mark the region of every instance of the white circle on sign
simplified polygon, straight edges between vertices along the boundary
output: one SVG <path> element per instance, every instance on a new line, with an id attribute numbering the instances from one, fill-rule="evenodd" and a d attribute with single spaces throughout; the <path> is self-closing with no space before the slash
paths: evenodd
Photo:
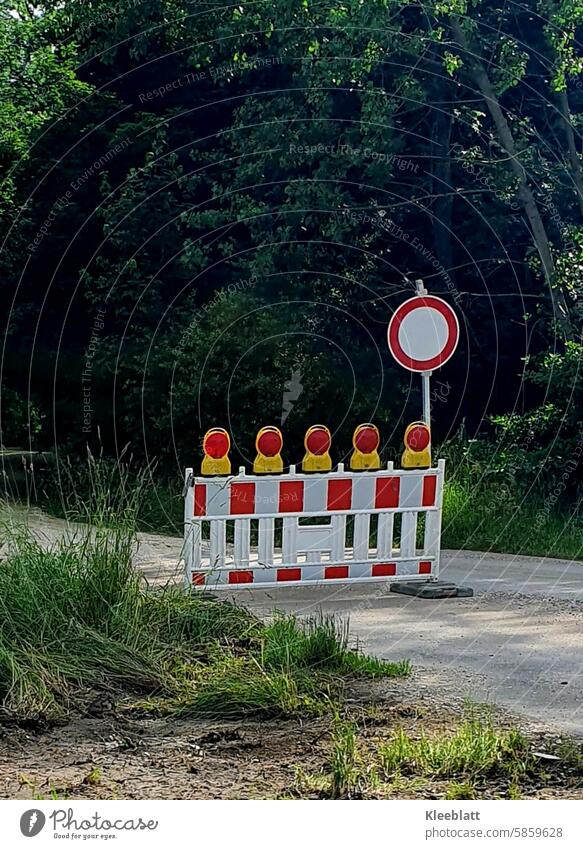
<path id="1" fill-rule="evenodd" d="M 398 332 L 398 341 L 404 353 L 409 357 L 415 360 L 431 360 L 440 355 L 448 342 L 449 332 L 447 321 L 440 311 L 430 307 L 420 307 L 411 312 L 402 319 Z"/>

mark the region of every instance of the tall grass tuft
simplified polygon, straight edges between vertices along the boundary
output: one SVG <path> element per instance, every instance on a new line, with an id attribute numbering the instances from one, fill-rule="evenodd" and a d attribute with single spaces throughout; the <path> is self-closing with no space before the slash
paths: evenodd
<path id="1" fill-rule="evenodd" d="M 342 720 L 336 715 L 332 732 L 332 750 L 330 763 L 331 785 L 331 795 L 335 798 L 350 798 L 358 793 L 363 778 L 361 771 L 357 745 L 357 728 L 353 722 Z"/>
<path id="2" fill-rule="evenodd" d="M 339 675 L 364 675 L 368 677 L 405 677 L 411 673 L 409 661 L 389 662 L 362 654 L 359 650 L 349 648 L 349 633 L 348 622 L 339 620 L 334 617 L 321 615 L 306 619 L 301 622 L 294 616 L 277 615 L 273 621 L 263 629 L 260 639 L 262 665 L 266 668 L 287 671 L 302 668 L 307 668 Z"/>
<path id="3" fill-rule="evenodd" d="M 67 458 L 58 465 L 44 482 L 41 493 L 42 505 L 52 514 L 74 522 L 90 523 L 101 526 L 121 526 L 152 532 L 181 536 L 183 516 L 182 479 L 164 480 L 158 475 L 155 462 L 137 467 L 126 446 L 121 452 L 118 460 L 104 457 L 102 450 L 97 457 L 88 450 L 85 460 Z"/>

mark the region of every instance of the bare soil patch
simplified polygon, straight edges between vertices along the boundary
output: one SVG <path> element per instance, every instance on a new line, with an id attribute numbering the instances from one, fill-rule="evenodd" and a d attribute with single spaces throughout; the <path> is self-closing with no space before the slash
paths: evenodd
<path id="1" fill-rule="evenodd" d="M 149 716 L 121 704 L 116 706 L 97 701 L 89 716 L 43 730 L 7 727 L 0 730 L 0 794 L 3 798 L 136 799 L 213 799 L 318 798 L 328 796 L 323 787 L 330 768 L 333 720 L 330 716 L 306 719 L 247 719 L 239 721 L 186 720 Z M 446 697 L 428 683 L 422 672 L 410 679 L 355 684 L 348 700 L 347 714 L 359 724 L 358 743 L 362 758 L 373 757 L 379 746 L 399 726 L 411 735 L 435 735 L 453 729 L 462 720 L 463 701 Z M 520 785 L 520 798 L 583 799 L 583 772 L 573 761 L 547 761 L 537 779 L 527 778 Z M 453 782 L 410 776 L 364 788 L 355 795 L 366 798 L 445 798 Z M 560 738 L 551 729 L 535 728 L 498 710 L 494 714 L 496 725 L 519 727 L 528 737 L 534 752 L 551 752 Z M 507 798 L 514 791 L 507 776 L 495 776 L 474 785 L 479 798 Z"/>

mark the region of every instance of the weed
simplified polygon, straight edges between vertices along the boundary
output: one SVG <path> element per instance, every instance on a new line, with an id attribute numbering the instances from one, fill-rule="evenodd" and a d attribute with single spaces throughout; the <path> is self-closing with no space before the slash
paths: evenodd
<path id="1" fill-rule="evenodd" d="M 302 767 L 296 765 L 294 768 L 294 780 L 292 792 L 292 798 L 304 797 L 307 794 L 315 794 L 319 796 L 330 796 L 330 791 L 331 781 L 329 776 L 322 772 L 314 773 L 308 771 Z"/>
<path id="2" fill-rule="evenodd" d="M 553 750 L 553 754 L 560 758 L 563 765 L 576 771 L 583 773 L 583 744 L 568 737 L 561 737 Z"/>
<path id="3" fill-rule="evenodd" d="M 512 781 L 509 785 L 507 791 L 507 798 L 511 800 L 522 800 L 522 794 L 519 786 L 517 782 Z"/>
<path id="4" fill-rule="evenodd" d="M 261 633 L 261 663 L 267 669 L 287 670 L 298 669 L 312 669 L 339 675 L 362 675 L 370 678 L 385 677 L 407 677 L 410 673 L 410 661 L 402 661 L 394 663 L 364 655 L 360 651 L 348 648 L 348 625 L 332 617 L 318 616 L 300 622 L 293 616 L 278 615 Z"/>
<path id="5" fill-rule="evenodd" d="M 527 771 L 530 761 L 527 740 L 515 729 L 504 731 L 496 730 L 490 722 L 476 716 L 464 721 L 456 731 L 430 738 L 424 735 L 415 740 L 401 729 L 395 732 L 390 740 L 380 747 L 379 756 L 382 768 L 388 777 L 400 771 L 436 777 L 466 777 L 470 779 L 486 776 L 498 771 L 515 777 Z"/>
<path id="6" fill-rule="evenodd" d="M 453 782 L 449 784 L 446 790 L 444 798 L 448 800 L 473 800 L 477 798 L 475 787 L 471 782 L 467 781 L 463 782 Z"/>
<path id="7" fill-rule="evenodd" d="M 331 795 L 335 798 L 350 798 L 357 794 L 361 786 L 362 776 L 357 748 L 357 728 L 353 722 L 345 721 L 336 716 L 332 733 L 332 752 L 330 761 L 331 783 Z"/>
<path id="8" fill-rule="evenodd" d="M 44 800 L 47 798 L 45 795 L 41 794 L 36 784 L 24 774 L 20 774 L 19 779 L 20 785 L 28 787 L 31 794 L 30 798 L 34 800 Z M 49 787 L 49 794 L 48 798 L 52 800 L 64 800 L 69 798 L 68 794 L 64 791 L 60 791 L 51 783 Z"/>
<path id="9" fill-rule="evenodd" d="M 94 766 L 87 775 L 83 778 L 83 784 L 93 786 L 98 786 L 101 782 L 102 773 L 100 767 Z"/>
<path id="10" fill-rule="evenodd" d="M 429 784 L 428 779 L 417 776 L 404 776 L 396 773 L 387 784 L 392 794 L 415 794 L 425 792 Z"/>

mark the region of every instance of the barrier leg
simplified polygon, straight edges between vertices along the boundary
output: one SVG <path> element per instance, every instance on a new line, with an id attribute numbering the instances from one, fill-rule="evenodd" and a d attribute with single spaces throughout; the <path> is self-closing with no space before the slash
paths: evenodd
<path id="1" fill-rule="evenodd" d="M 184 505 L 184 531 L 183 554 L 185 565 L 185 587 L 189 589 L 192 582 L 192 573 L 196 567 L 197 563 L 200 567 L 200 523 L 191 521 L 194 514 L 194 492 L 192 484 L 193 469 L 187 468 L 185 472 L 185 476 L 184 489 L 183 493 L 185 498 Z M 196 543 L 196 528 L 198 525 L 198 546 Z"/>
<path id="2" fill-rule="evenodd" d="M 258 520 L 258 532 L 259 536 L 258 547 L 258 551 L 259 563 L 268 568 L 273 566 L 274 542 L 274 527 L 275 521 L 272 517 Z"/>
<path id="3" fill-rule="evenodd" d="M 401 542 L 400 549 L 402 557 L 410 557 L 414 558 L 416 553 L 417 512 L 405 512 L 402 514 L 401 533 Z"/>
<path id="4" fill-rule="evenodd" d="M 212 520 L 210 523 L 210 565 L 212 569 L 223 568 L 225 564 L 226 542 L 226 520 Z"/>
<path id="5" fill-rule="evenodd" d="M 201 567 L 201 526 L 200 522 L 193 522 L 185 524 L 185 536 L 184 540 L 183 553 L 185 564 L 185 586 L 188 590 L 192 585 L 192 578 L 193 572 L 199 571 Z"/>
<path id="6" fill-rule="evenodd" d="M 248 564 L 250 559 L 250 519 L 240 519 L 234 521 L 234 566 L 243 566 Z"/>
<path id="7" fill-rule="evenodd" d="M 441 520 L 441 509 L 427 512 L 425 522 L 424 545 L 424 556 L 434 558 L 431 578 L 437 580 L 439 573 L 440 540 Z"/>
<path id="8" fill-rule="evenodd" d="M 432 572 L 432 579 L 437 580 L 439 576 L 440 562 L 442 511 L 445 461 L 441 458 L 438 463 L 436 502 L 436 509 L 427 513 L 426 518 L 424 541 L 424 551 L 427 556 L 434 558 L 434 564 Z"/>
<path id="9" fill-rule="evenodd" d="M 353 553 L 353 557 L 355 561 L 364 561 L 368 560 L 369 552 L 370 522 L 370 514 L 357 514 L 354 518 L 354 530 Z"/>

